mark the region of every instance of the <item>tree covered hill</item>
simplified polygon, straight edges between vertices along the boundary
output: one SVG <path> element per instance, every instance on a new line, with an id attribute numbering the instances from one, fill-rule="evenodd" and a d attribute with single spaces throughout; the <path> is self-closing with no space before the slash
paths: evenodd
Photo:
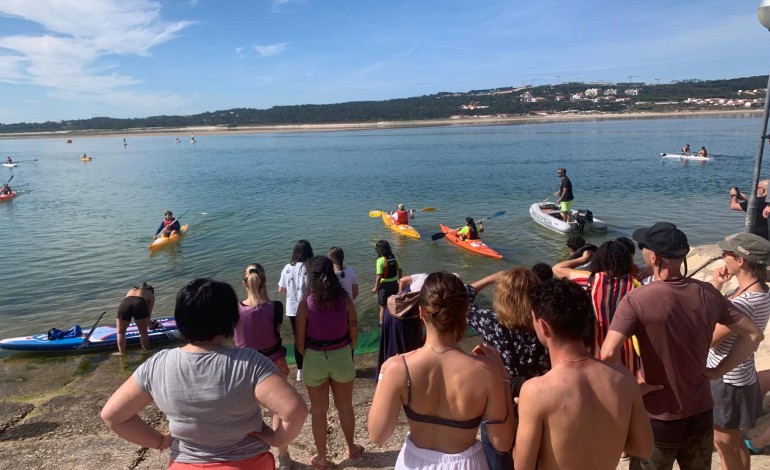
<path id="1" fill-rule="evenodd" d="M 53 122 L 0 124 L 0 133 L 49 132 L 99 130 L 112 131 L 142 128 L 170 128 L 212 126 L 228 127 L 315 124 L 369 123 L 383 121 L 403 121 L 448 119 L 452 117 L 512 116 L 536 113 L 579 112 L 583 111 L 630 112 L 713 109 L 713 103 L 699 102 L 706 99 L 739 100 L 753 100 L 744 107 L 759 107 L 764 99 L 767 76 L 756 76 L 721 80 L 689 80 L 666 84 L 616 83 L 583 83 L 573 82 L 554 85 L 511 87 L 454 93 L 444 92 L 416 97 L 376 101 L 364 101 L 319 105 L 274 106 L 268 109 L 240 108 L 182 116 L 155 116 L 143 118 L 120 119 L 105 117 Z"/>

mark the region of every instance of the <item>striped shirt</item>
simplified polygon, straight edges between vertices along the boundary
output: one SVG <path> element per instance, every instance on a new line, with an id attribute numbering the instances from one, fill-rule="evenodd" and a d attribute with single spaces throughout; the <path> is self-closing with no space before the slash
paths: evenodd
<path id="1" fill-rule="evenodd" d="M 770 317 L 770 292 L 747 292 L 731 300 L 734 305 L 751 318 L 760 330 L 764 331 Z M 736 386 L 744 386 L 753 384 L 757 379 L 754 357 L 754 353 L 738 366 L 724 375 L 723 382 Z M 709 349 L 707 363 L 709 368 L 714 368 L 725 358 L 732 348 L 737 335 L 731 334 L 716 346 Z"/>

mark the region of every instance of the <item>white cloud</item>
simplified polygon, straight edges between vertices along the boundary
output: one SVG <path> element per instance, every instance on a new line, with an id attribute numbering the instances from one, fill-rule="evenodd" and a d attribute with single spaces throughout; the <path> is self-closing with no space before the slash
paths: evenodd
<path id="1" fill-rule="evenodd" d="M 277 44 L 261 45 L 254 45 L 253 48 L 257 52 L 259 56 L 263 58 L 273 56 L 280 54 L 285 50 L 289 43 L 275 43 Z"/>
<path id="2" fill-rule="evenodd" d="M 144 101 L 152 102 L 163 98 L 153 94 L 143 95 L 126 92 L 126 87 L 138 84 L 141 80 L 118 72 L 120 55 L 149 56 L 152 48 L 175 38 L 179 32 L 193 23 L 185 21 L 167 22 L 160 17 L 161 3 L 151 0 L 2 0 L 0 4 L 0 15 L 24 20 L 38 24 L 45 33 L 21 35 L 0 35 L 0 82 L 38 85 L 52 90 L 51 95 L 66 99 L 82 100 L 89 96 L 96 102 L 121 102 L 139 105 Z"/>
<path id="3" fill-rule="evenodd" d="M 236 47 L 235 50 L 236 55 L 240 58 L 244 57 L 243 56 L 244 47 Z"/>
<path id="4" fill-rule="evenodd" d="M 289 4 L 294 3 L 302 3 L 305 1 L 303 0 L 273 0 L 272 7 L 271 11 L 275 13 L 279 13 L 283 11 L 282 7 Z"/>

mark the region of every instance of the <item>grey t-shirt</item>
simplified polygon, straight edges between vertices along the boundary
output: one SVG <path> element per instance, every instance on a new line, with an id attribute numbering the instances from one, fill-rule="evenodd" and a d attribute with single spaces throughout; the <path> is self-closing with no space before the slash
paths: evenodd
<path id="1" fill-rule="evenodd" d="M 158 352 L 137 368 L 133 375 L 139 387 L 151 395 L 158 407 L 168 418 L 170 431 L 174 439 L 171 448 L 171 459 L 183 463 L 200 463 L 216 461 L 234 461 L 247 459 L 269 450 L 268 446 L 261 440 L 247 435 L 253 431 L 261 431 L 263 423 L 260 406 L 254 395 L 255 386 L 278 370 L 269 359 L 252 349 L 237 349 L 223 348 L 214 352 L 200 353 L 185 352 L 177 348 Z"/>

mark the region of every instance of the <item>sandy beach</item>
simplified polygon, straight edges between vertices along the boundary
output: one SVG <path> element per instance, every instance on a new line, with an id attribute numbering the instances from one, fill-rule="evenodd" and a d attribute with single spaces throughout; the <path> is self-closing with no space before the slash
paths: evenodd
<path id="1" fill-rule="evenodd" d="M 66 468 L 75 470 L 160 469 L 167 467 L 169 453 L 141 448 L 126 442 L 108 430 L 99 417 L 99 410 L 113 392 L 149 354 L 132 350 L 126 357 L 111 356 L 111 351 L 93 353 L 50 356 L 13 355 L 0 362 L 0 451 L 3 468 L 28 468 L 41 469 Z M 329 414 L 329 458 L 338 468 L 369 469 L 392 468 L 408 428 L 403 413 L 392 437 L 380 448 L 367 441 L 366 418 L 375 386 L 373 376 L 376 354 L 356 356 L 357 375 L 353 399 L 356 416 L 356 441 L 366 447 L 366 456 L 355 461 L 348 460 L 336 413 L 332 408 Z M 716 245 L 695 247 L 688 257 L 688 270 L 696 279 L 708 280 L 714 267 L 722 262 Z M 315 451 L 308 418 L 300 435 L 289 449 L 297 470 L 313 470 L 307 463 Z M 143 412 L 143 418 L 159 429 L 167 429 L 167 423 L 162 413 L 153 404 Z M 757 353 L 757 366 L 760 370 L 770 368 L 770 341 L 764 341 Z M 767 455 L 752 456 L 753 468 L 770 469 L 770 448 Z M 751 436 L 770 426 L 770 413 L 760 419 L 757 427 L 749 432 Z M 479 337 L 465 339 L 462 345 L 467 352 L 479 341 Z M 290 378 L 291 382 L 307 400 L 305 388 Z M 720 468 L 718 453 L 714 453 L 713 469 Z M 627 461 L 619 461 L 618 469 L 628 469 Z M 765 397 L 765 412 L 770 411 L 770 399 Z M 734 287 L 728 283 L 726 291 Z"/>
<path id="2" fill-rule="evenodd" d="M 306 132 L 322 132 L 423 127 L 494 125 L 506 125 L 544 123 L 631 119 L 687 118 L 700 117 L 759 117 L 763 111 L 759 109 L 745 109 L 725 110 L 711 111 L 649 112 L 621 113 L 585 112 L 576 114 L 568 113 L 557 113 L 544 115 L 495 117 L 497 116 L 477 117 L 467 116 L 456 119 L 425 120 L 413 121 L 389 121 L 331 124 L 307 124 L 260 126 L 239 126 L 235 127 L 217 126 L 208 126 L 173 128 L 134 128 L 116 131 L 110 130 L 91 130 L 0 134 L 0 140 L 9 139 L 72 139 L 78 137 L 123 137 L 149 135 L 168 136 L 185 136 L 193 132 L 197 136 L 233 134 Z"/>

